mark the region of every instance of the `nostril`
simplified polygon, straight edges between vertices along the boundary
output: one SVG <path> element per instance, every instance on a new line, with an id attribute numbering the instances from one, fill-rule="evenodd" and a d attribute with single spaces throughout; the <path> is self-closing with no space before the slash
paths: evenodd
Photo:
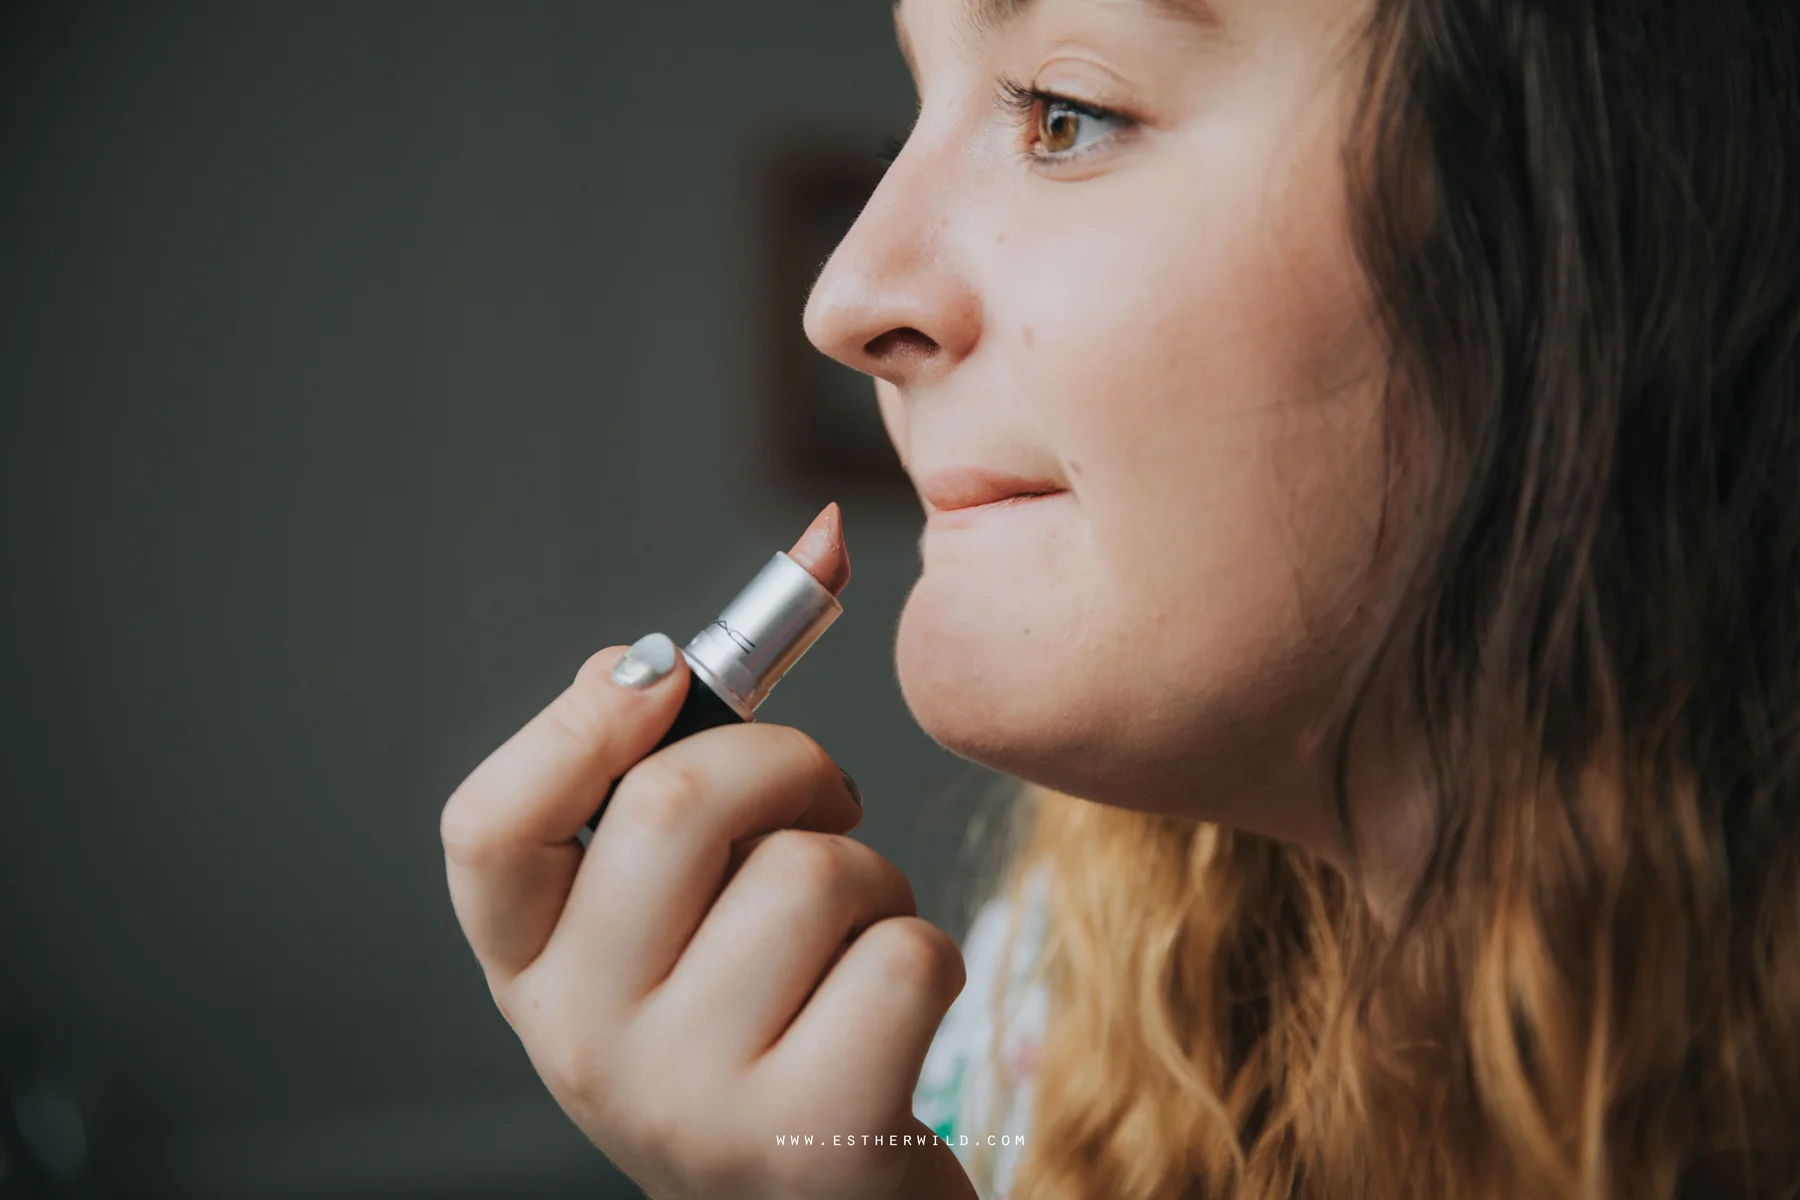
<path id="1" fill-rule="evenodd" d="M 864 353 L 876 360 L 887 361 L 899 358 L 926 357 L 936 353 L 940 348 L 937 342 L 917 329 L 908 326 L 887 331 L 866 343 Z"/>

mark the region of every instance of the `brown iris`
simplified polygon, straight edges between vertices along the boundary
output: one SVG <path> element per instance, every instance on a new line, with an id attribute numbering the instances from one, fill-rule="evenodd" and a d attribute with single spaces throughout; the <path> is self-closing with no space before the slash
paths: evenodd
<path id="1" fill-rule="evenodd" d="M 1042 104 L 1038 121 L 1038 134 L 1043 152 L 1053 154 L 1065 152 L 1076 144 L 1083 113 L 1065 102 L 1052 100 Z"/>

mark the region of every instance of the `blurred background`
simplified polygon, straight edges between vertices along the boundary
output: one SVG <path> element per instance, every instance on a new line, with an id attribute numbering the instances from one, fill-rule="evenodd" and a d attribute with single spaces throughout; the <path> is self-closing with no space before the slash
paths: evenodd
<path id="1" fill-rule="evenodd" d="M 937 748 L 910 720 L 892 674 L 893 627 L 918 568 L 919 505 L 878 452 L 873 393 L 803 346 L 799 303 L 866 171 L 914 112 L 886 0 L 693 0 L 678 4 L 436 3 L 8 4 L 0 34 L 0 478 L 5 562 L 0 881 L 0 1196 L 455 1200 L 638 1195 L 558 1112 L 490 999 L 449 907 L 436 826 L 443 800 L 470 769 L 566 684 L 587 654 L 657 628 L 684 642 L 829 500 L 842 503 L 854 570 L 842 619 L 758 714 L 811 732 L 858 778 L 868 799 L 860 837 L 907 871 L 925 914 L 961 936 L 966 911 L 952 892 L 966 827 L 1002 782 Z"/>

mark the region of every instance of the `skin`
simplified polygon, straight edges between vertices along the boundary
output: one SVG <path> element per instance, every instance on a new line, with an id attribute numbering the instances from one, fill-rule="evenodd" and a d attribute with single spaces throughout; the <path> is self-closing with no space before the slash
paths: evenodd
<path id="1" fill-rule="evenodd" d="M 963 0 L 904 0 L 896 14 L 921 93 L 921 114 L 904 150 L 818 282 L 804 321 L 819 349 L 875 377 L 883 419 L 913 477 L 970 464 L 1056 481 L 1064 494 L 927 527 L 895 650 L 903 693 L 924 729 L 960 755 L 1097 802 L 1222 821 L 1337 853 L 1319 751 L 1326 702 L 1380 597 L 1373 548 L 1380 475 L 1380 358 L 1343 220 L 1338 158 L 1355 59 L 1345 41 L 1359 11 L 1327 0 L 1221 0 L 1215 23 L 1171 16 L 1146 0 L 1046 0 L 981 29 Z M 566 691 L 479 766 L 446 803 L 441 826 L 452 902 L 497 1003 L 560 1105 L 650 1197 L 973 1198 L 974 1192 L 948 1146 L 874 1147 L 862 1135 L 926 1134 L 909 1107 L 926 1048 L 965 978 L 955 941 L 919 918 L 905 876 L 847 833 L 861 818 L 830 755 L 799 730 L 760 722 L 707 730 L 652 753 L 690 682 L 686 663 L 640 692 L 611 683 L 620 645 L 593 656 Z M 1000 76 L 1129 115 L 1059 124 L 1085 152 L 1069 162 L 1034 162 L 1041 123 L 994 102 Z M 1405 808 L 1389 803 L 1358 814 L 1358 837 L 1395 862 Z M 1378 738 L 1359 743 L 1353 775 L 1374 794 L 1397 792 L 1394 757 Z M 610 780 L 623 778 L 586 851 L 574 839 Z M 776 1147 L 776 1133 L 813 1133 L 814 1148 Z"/>
<path id="2" fill-rule="evenodd" d="M 569 688 L 480 765 L 445 804 L 441 829 L 454 908 L 497 1003 L 556 1100 L 588 1138 L 655 1200 L 926 1197 L 971 1200 L 976 1196 L 953 1153 L 910 1114 L 910 1097 L 932 1035 L 965 982 L 955 941 L 919 918 L 906 877 L 875 851 L 843 835 L 862 817 L 837 767 L 817 742 L 794 728 L 759 722 L 708 729 L 649 754 L 673 720 L 692 678 L 685 662 L 641 692 L 612 683 L 608 674 L 628 647 L 614 645 L 588 659 Z M 575 839 L 611 779 L 623 776 L 585 851 Z M 873 1135 L 911 1135 L 927 1144 L 895 1147 L 866 1144 Z M 776 1134 L 813 1135 L 811 1147 L 776 1146 Z"/>
<path id="3" fill-rule="evenodd" d="M 887 431 L 914 480 L 969 463 L 1057 481 L 1067 494 L 952 524 L 929 522 L 920 540 L 923 569 L 904 610 L 895 646 L 899 680 L 914 717 L 943 746 L 1006 773 L 1096 802 L 1209 820 L 1289 840 L 1341 861 L 1346 850 L 1329 808 L 1323 745 L 1332 696 L 1383 592 L 1374 536 L 1380 502 L 1383 353 L 1346 224 L 1340 152 L 1362 61 L 1353 40 L 1365 7 L 1322 0 L 1219 0 L 1211 14 L 1169 14 L 1139 0 L 1041 0 L 1007 22 L 978 30 L 962 3 L 905 0 L 896 15 L 921 94 L 921 113 L 901 155 L 817 282 L 804 321 L 818 349 L 873 377 Z M 1069 150 L 993 100 L 1001 77 L 1128 117 L 1081 117 Z M 1399 793 L 1393 738 L 1371 728 L 1352 765 L 1358 791 Z M 1378 871 L 1400 849 L 1390 813 L 1357 814 Z"/>

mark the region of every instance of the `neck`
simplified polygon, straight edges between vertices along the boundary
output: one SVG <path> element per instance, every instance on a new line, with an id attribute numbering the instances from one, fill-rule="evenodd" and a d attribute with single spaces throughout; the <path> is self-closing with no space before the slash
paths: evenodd
<path id="1" fill-rule="evenodd" d="M 1350 746 L 1348 785 L 1349 832 L 1344 831 L 1325 766 L 1316 836 L 1304 844 L 1359 885 L 1372 916 L 1383 929 L 1392 931 L 1424 868 L 1430 848 L 1435 818 L 1428 759 L 1415 722 L 1401 713 L 1391 678 L 1373 693 L 1377 699 L 1359 722 Z"/>

